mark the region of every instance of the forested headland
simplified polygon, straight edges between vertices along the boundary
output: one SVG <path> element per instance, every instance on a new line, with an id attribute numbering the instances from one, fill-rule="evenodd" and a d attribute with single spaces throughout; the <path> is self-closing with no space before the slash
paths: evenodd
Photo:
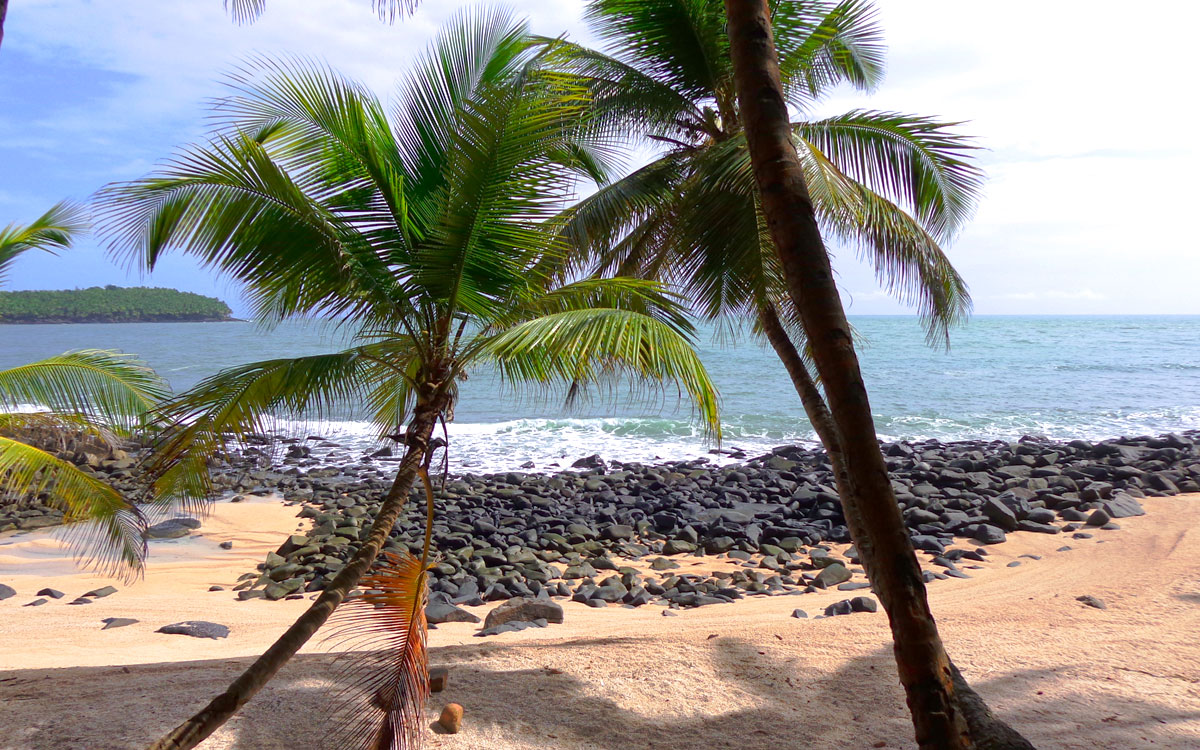
<path id="1" fill-rule="evenodd" d="M 221 300 L 175 289 L 139 287 L 126 288 L 109 285 L 72 290 L 0 292 L 0 323 L 91 323 L 228 321 L 233 319 L 230 308 Z"/>

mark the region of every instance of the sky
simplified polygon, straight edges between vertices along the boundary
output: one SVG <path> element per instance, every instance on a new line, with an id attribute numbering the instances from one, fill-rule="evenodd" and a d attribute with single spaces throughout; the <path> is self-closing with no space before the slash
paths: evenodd
<path id="1" fill-rule="evenodd" d="M 1184 221 L 1195 212 L 1200 145 L 1194 134 L 1193 30 L 1200 24 L 1200 3 L 1170 3 L 1170 12 L 1134 14 L 1127 3 L 1075 0 L 1011 0 L 1005 4 L 956 0 L 877 0 L 889 50 L 887 79 L 871 94 L 840 90 L 819 105 L 817 116 L 862 108 L 918 113 L 958 122 L 960 131 L 974 137 L 988 179 L 974 219 L 946 251 L 970 286 L 977 314 L 1200 314 L 1200 242 Z M 428 0 L 416 15 L 392 25 L 380 23 L 367 0 L 272 0 L 258 23 L 240 27 L 231 21 L 220 0 L 13 0 L 0 53 L 0 225 L 31 220 L 60 199 L 82 200 L 107 183 L 141 177 L 177 149 L 204 136 L 206 101 L 221 94 L 220 78 L 250 54 L 290 53 L 316 57 L 388 97 L 409 61 L 455 10 L 470 3 Z M 108 256 L 94 239 L 85 239 L 63 257 L 25 256 L 9 277 L 12 289 L 62 289 L 107 284 L 167 286 L 221 297 L 244 314 L 237 288 L 181 256 L 169 256 L 149 277 Z M 850 315 L 910 313 L 878 289 L 871 270 L 856 259 L 852 249 L 834 248 L 836 269 Z M 513 0 L 507 5 L 530 19 L 534 32 L 593 42 L 581 20 L 583 0 Z"/>

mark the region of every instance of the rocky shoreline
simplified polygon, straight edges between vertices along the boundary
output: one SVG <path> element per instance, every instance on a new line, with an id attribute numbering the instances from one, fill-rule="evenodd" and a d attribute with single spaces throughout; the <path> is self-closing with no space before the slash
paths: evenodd
<path id="1" fill-rule="evenodd" d="M 848 591 L 868 588 L 852 547 L 835 554 L 834 545 L 850 542 L 824 452 L 785 445 L 742 464 L 714 467 L 701 460 L 649 466 L 606 462 L 595 456 L 577 462 L 572 470 L 551 474 L 508 473 L 451 477 L 438 494 L 434 539 L 439 558 L 433 570 L 432 601 L 459 607 L 518 597 L 567 597 L 594 606 L 664 604 L 671 608 L 701 606 L 756 595 L 785 595 L 832 587 Z M 884 446 L 893 483 L 916 547 L 933 563 L 926 580 L 970 576 L 965 570 L 986 562 L 987 545 L 1003 542 L 1009 533 L 1041 533 L 1088 538 L 1097 530 L 1116 530 L 1119 518 L 1143 514 L 1137 498 L 1200 491 L 1200 431 L 1154 437 L 1060 443 L 1046 440 L 892 443 Z M 307 459 L 303 445 L 291 446 L 280 470 L 253 472 L 237 489 L 277 493 L 304 506 L 299 515 L 314 522 L 311 531 L 291 537 L 238 585 L 240 598 L 281 599 L 321 590 L 357 548 L 392 477 L 376 457 L 350 466 L 302 468 Z M 388 548 L 418 551 L 423 527 L 421 495 L 415 490 L 408 511 L 393 532 Z M 704 576 L 675 573 L 680 555 L 711 558 L 731 569 Z M 438 616 L 461 617 L 454 609 L 439 608 Z M 855 601 L 853 612 L 870 605 Z"/>
<path id="2" fill-rule="evenodd" d="M 430 620 L 477 619 L 463 607 L 516 598 L 569 598 L 595 607 L 665 605 L 666 610 L 722 603 L 749 596 L 796 595 L 826 587 L 852 592 L 869 588 L 852 548 L 824 452 L 784 445 L 741 464 L 713 466 L 703 459 L 654 465 L 607 463 L 596 455 L 579 461 L 567 472 L 452 476 L 438 488 L 434 540 L 438 559 L 432 571 Z M 1003 542 L 1010 533 L 1045 533 L 1083 539 L 1119 528 L 1118 518 L 1143 514 L 1138 498 L 1200 491 L 1200 430 L 1160 436 L 1063 443 L 1028 437 L 1018 441 L 900 442 L 883 445 L 896 493 L 915 545 L 927 563 L 926 580 L 970 576 L 970 570 L 987 564 L 987 545 Z M 234 502 L 249 494 L 280 494 L 313 523 L 310 531 L 292 536 L 235 586 L 239 599 L 286 599 L 321 590 L 358 547 L 390 483 L 396 459 L 387 450 L 346 458 L 335 466 L 314 447 L 337 453 L 338 445 L 317 437 L 302 440 L 259 437 L 258 444 L 217 469 L 215 482 Z M 393 534 L 387 548 L 418 552 L 423 533 L 423 500 L 419 488 Z M 133 483 L 129 457 L 93 459 L 94 470 L 124 484 Z M 200 524 L 170 520 L 150 530 L 153 538 L 183 537 Z M 874 600 L 860 596 L 830 605 L 827 615 L 874 610 Z M 704 576 L 680 570 L 680 562 L 712 561 Z M 27 510 L 16 524 L 49 525 Z"/>

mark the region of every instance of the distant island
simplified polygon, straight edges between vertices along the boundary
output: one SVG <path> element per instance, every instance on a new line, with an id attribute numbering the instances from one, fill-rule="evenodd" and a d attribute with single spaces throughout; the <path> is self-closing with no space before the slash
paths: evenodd
<path id="1" fill-rule="evenodd" d="M 221 300 L 175 289 L 139 287 L 127 288 L 110 285 L 73 290 L 0 292 L 0 324 L 65 323 L 194 322 L 220 322 L 233 320 L 231 309 Z"/>

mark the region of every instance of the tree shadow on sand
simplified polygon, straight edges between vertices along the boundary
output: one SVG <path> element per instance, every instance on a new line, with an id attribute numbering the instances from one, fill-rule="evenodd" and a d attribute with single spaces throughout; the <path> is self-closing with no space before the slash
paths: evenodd
<path id="1" fill-rule="evenodd" d="M 545 645 L 495 642 L 431 649 L 431 663 L 451 667 L 449 687 L 430 702 L 430 722 L 444 703 L 454 701 L 466 706 L 465 734 L 432 740 L 434 747 L 487 747 L 506 738 L 531 747 L 654 750 L 826 748 L 912 748 L 911 729 L 888 647 L 849 660 L 833 673 L 807 664 L 804 654 L 792 646 L 721 637 L 678 647 L 693 663 L 668 673 L 630 670 L 623 665 L 654 657 L 662 644 L 638 637 L 588 639 Z M 140 748 L 195 710 L 249 662 L 245 658 L 176 664 L 0 672 L 0 698 L 8 715 L 0 727 L 0 748 L 89 749 Z M 1200 733 L 1200 700 L 1187 701 L 1191 708 L 1096 689 L 1097 678 L 1070 669 L 1017 669 L 993 675 L 974 674 L 969 665 L 960 665 L 1000 716 L 1018 726 L 1040 749 L 1152 746 L 1178 750 L 1196 748 Z M 348 687 L 335 682 L 334 654 L 300 656 L 229 725 L 219 746 L 253 750 L 337 747 L 326 739 L 331 694 Z"/>

